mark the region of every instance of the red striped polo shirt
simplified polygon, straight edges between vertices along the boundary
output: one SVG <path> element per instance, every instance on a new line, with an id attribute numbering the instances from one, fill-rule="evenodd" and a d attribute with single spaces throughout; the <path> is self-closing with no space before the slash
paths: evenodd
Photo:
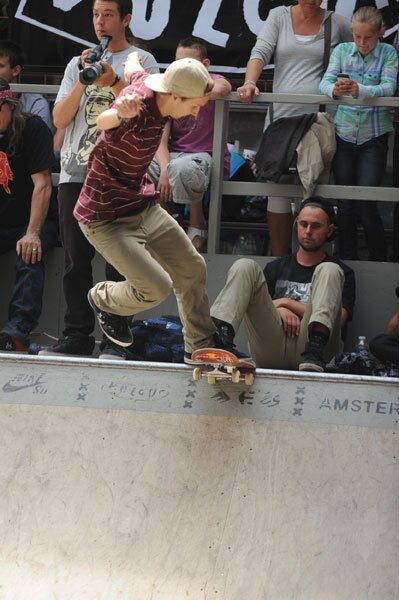
<path id="1" fill-rule="evenodd" d="M 154 184 L 146 173 L 148 167 L 159 145 L 165 121 L 158 109 L 155 100 L 154 92 L 145 86 L 145 80 L 149 75 L 145 72 L 139 71 L 132 74 L 128 86 L 123 89 L 120 95 L 136 92 L 144 99 L 138 116 L 123 121 L 119 127 L 105 131 L 98 131 L 96 142 L 89 158 L 87 176 L 74 210 L 74 215 L 77 220 L 87 224 L 94 220 L 104 220 L 109 221 L 144 208 L 152 198 L 159 196 Z"/>

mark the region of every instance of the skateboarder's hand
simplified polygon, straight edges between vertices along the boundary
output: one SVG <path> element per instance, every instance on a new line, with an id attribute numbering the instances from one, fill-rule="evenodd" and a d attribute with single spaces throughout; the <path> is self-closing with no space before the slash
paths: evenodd
<path id="1" fill-rule="evenodd" d="M 142 101 L 142 97 L 136 93 L 131 93 L 117 98 L 114 105 L 120 118 L 123 119 L 129 119 L 135 117 L 139 113 L 141 106 Z"/>
<path id="2" fill-rule="evenodd" d="M 281 308 L 277 308 L 281 318 L 285 332 L 288 337 L 297 337 L 300 332 L 300 326 L 301 322 L 298 316 L 294 313 L 288 309 L 283 307 L 279 307 Z"/>
<path id="3" fill-rule="evenodd" d="M 126 60 L 123 64 L 124 68 L 124 76 L 126 81 L 128 81 L 130 77 L 134 72 L 139 71 L 144 71 L 141 57 L 137 51 L 133 51 L 127 56 Z"/>

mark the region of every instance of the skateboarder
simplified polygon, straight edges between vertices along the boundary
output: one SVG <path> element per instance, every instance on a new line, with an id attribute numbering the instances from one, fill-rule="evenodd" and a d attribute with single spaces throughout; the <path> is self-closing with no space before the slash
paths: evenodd
<path id="1" fill-rule="evenodd" d="M 97 123 L 100 131 L 89 160 L 87 177 L 74 211 L 82 231 L 89 241 L 126 279 L 120 282 L 102 281 L 89 290 L 89 301 L 96 313 L 103 332 L 113 341 L 123 346 L 131 345 L 132 339 L 128 317 L 158 305 L 166 298 L 172 287 L 176 295 L 185 341 L 185 360 L 190 363 L 192 351 L 199 348 L 218 345 L 215 336 L 215 326 L 210 316 L 206 288 L 206 268 L 204 259 L 195 249 L 183 230 L 177 223 L 157 202 L 159 194 L 146 172 L 159 144 L 167 117 L 178 118 L 188 115 L 196 116 L 202 106 L 206 105 L 213 83 L 207 70 L 199 61 L 188 58 L 174 61 L 163 74 L 148 75 L 142 67 L 137 53 L 132 53 L 126 61 L 125 78 L 129 82 L 112 107 L 98 116 Z"/>

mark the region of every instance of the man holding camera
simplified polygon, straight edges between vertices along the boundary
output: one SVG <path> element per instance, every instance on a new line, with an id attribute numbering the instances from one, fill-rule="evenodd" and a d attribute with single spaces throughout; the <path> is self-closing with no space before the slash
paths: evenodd
<path id="1" fill-rule="evenodd" d="M 132 0 L 93 0 L 93 26 L 100 44 L 93 50 L 87 49 L 70 61 L 66 68 L 56 100 L 53 113 L 54 124 L 59 129 L 65 129 L 65 136 L 61 152 L 61 168 L 58 198 L 59 208 L 60 233 L 65 255 L 63 287 L 67 308 L 64 320 L 65 326 L 62 338 L 53 346 L 39 353 L 43 354 L 88 356 L 92 354 L 95 344 L 93 333 L 95 321 L 93 312 L 87 300 L 87 292 L 93 285 L 91 264 L 95 251 L 82 233 L 73 215 L 73 210 L 85 179 L 88 159 L 95 140 L 96 129 L 95 122 L 98 115 L 106 109 L 115 99 L 126 84 L 123 78 L 123 65 L 128 55 L 133 51 L 137 51 L 144 67 L 148 73 L 159 73 L 155 59 L 150 53 L 130 45 L 126 38 L 126 30 L 132 18 Z"/>

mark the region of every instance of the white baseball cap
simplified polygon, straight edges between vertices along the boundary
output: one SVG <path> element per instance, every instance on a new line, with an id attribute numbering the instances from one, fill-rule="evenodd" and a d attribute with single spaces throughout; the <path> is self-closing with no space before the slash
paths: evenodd
<path id="1" fill-rule="evenodd" d="M 210 92 L 213 86 L 213 81 L 204 65 L 200 61 L 190 58 L 182 58 L 171 63 L 163 74 L 152 74 L 147 77 L 145 81 L 145 85 L 154 91 L 164 93 L 174 94 L 179 97 L 186 98 L 194 98 L 201 97 Z"/>

